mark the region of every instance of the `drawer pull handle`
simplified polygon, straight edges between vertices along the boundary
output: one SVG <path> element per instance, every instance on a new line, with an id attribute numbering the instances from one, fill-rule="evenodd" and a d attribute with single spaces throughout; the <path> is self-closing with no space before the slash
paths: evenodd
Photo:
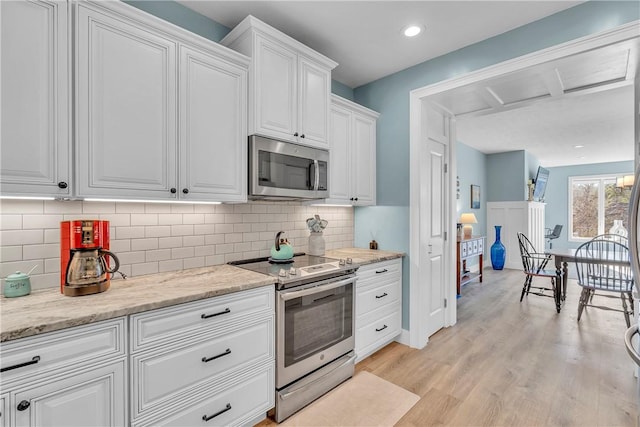
<path id="1" fill-rule="evenodd" d="M 229 403 L 227 403 L 225 408 L 210 416 L 205 415 L 201 418 L 206 422 L 232 409 L 231 404 Z"/>
<path id="2" fill-rule="evenodd" d="M 23 411 L 29 408 L 30 404 L 30 402 L 26 400 L 23 400 L 18 404 L 17 409 L 19 411 Z"/>
<path id="3" fill-rule="evenodd" d="M 34 356 L 31 361 L 25 362 L 11 366 L 3 368 L 0 369 L 0 372 L 3 372 L 23 367 L 38 363 L 40 360 L 40 356 Z"/>
<path id="4" fill-rule="evenodd" d="M 200 318 L 205 319 L 221 315 L 226 314 L 231 312 L 229 308 L 226 308 L 226 309 L 220 312 L 212 314 L 206 315 L 208 314 L 202 314 Z"/>
<path id="5" fill-rule="evenodd" d="M 227 355 L 231 353 L 231 350 L 228 348 L 226 351 L 218 355 L 210 357 L 210 358 L 203 357 L 201 361 L 206 363 L 208 362 L 219 358 Z"/>
<path id="6" fill-rule="evenodd" d="M 386 292 L 381 295 L 376 295 L 375 298 L 378 299 L 388 296 L 388 295 Z"/>
<path id="7" fill-rule="evenodd" d="M 388 270 L 386 269 L 382 269 L 384 270 L 376 270 L 376 274 L 379 274 L 388 272 Z"/>
<path id="8" fill-rule="evenodd" d="M 374 329 L 377 331 L 375 332 L 379 332 L 387 328 L 388 326 L 385 324 L 383 327 L 378 329 L 379 328 Z"/>

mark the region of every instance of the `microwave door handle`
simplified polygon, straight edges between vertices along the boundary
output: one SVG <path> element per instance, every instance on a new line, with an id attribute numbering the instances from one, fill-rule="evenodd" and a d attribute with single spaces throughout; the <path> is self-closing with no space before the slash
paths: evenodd
<path id="1" fill-rule="evenodd" d="M 314 165 L 315 175 L 314 186 L 313 190 L 316 191 L 318 190 L 319 186 L 320 173 L 319 168 L 318 159 L 314 160 Z"/>
<path id="2" fill-rule="evenodd" d="M 312 190 L 313 190 L 315 186 L 315 178 L 316 172 L 315 170 L 316 166 L 316 162 L 314 161 L 314 162 L 309 164 L 309 187 L 311 187 L 307 189 Z"/>

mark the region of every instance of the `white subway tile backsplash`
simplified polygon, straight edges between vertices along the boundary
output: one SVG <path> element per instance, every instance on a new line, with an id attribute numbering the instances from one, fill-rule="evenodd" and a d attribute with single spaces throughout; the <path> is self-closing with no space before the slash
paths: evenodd
<path id="1" fill-rule="evenodd" d="M 63 215 L 46 214 L 40 215 L 28 214 L 22 216 L 22 229 L 56 229 L 60 227 L 60 223 L 63 219 Z"/>
<path id="2" fill-rule="evenodd" d="M 183 260 L 184 269 L 204 267 L 205 265 L 205 257 L 194 257 L 192 258 L 188 258 Z"/>
<path id="3" fill-rule="evenodd" d="M 0 246 L 0 262 L 22 261 L 22 254 L 23 246 L 20 245 L 16 246 Z"/>
<path id="4" fill-rule="evenodd" d="M 158 273 L 159 271 L 159 266 L 158 262 L 146 262 L 148 263 L 132 264 L 131 275 L 135 276 Z"/>
<path id="5" fill-rule="evenodd" d="M 158 242 L 158 238 L 146 238 L 142 239 L 131 239 L 131 251 L 140 251 L 155 250 L 159 248 Z"/>
<path id="6" fill-rule="evenodd" d="M 171 228 L 171 235 L 174 236 L 184 236 L 193 235 L 194 233 L 194 225 L 186 224 L 188 225 L 184 225 L 180 224 L 182 225 L 172 225 Z"/>
<path id="7" fill-rule="evenodd" d="M 6 275 L 19 270 L 27 272 L 34 264 L 38 267 L 32 274 L 32 285 L 36 281 L 40 287 L 59 287 L 59 245 L 60 239 L 59 222 L 64 220 L 99 219 L 109 220 L 111 224 L 111 249 L 120 259 L 120 271 L 128 275 L 136 275 L 179 270 L 192 267 L 217 265 L 233 260 L 267 256 L 278 231 L 285 231 L 285 237 L 290 240 L 296 252 L 308 251 L 308 234 L 305 220 L 317 214 L 330 222 L 324 234 L 327 249 L 353 246 L 353 209 L 349 207 L 307 207 L 295 202 L 254 202 L 238 205 L 183 205 L 148 203 L 60 201 L 12 201 L 2 200 L 1 204 L 0 227 L 0 273 Z"/>
<path id="8" fill-rule="evenodd" d="M 16 200 L 0 199 L 0 211 L 4 214 L 40 214 L 44 213 L 44 201 L 40 200 Z"/>
<path id="9" fill-rule="evenodd" d="M 31 275 L 30 281 L 32 290 L 35 290 L 51 288 L 59 288 L 60 284 L 60 277 L 59 273 L 49 273 L 43 274 Z"/>
<path id="10" fill-rule="evenodd" d="M 175 248 L 171 249 L 171 253 L 172 259 L 179 259 L 190 258 L 194 256 L 194 252 L 195 252 L 193 247 L 182 247 L 180 248 Z"/>
<path id="11" fill-rule="evenodd" d="M 168 237 L 160 238 L 158 239 L 159 243 L 159 247 L 160 249 L 165 248 L 173 248 L 182 247 L 182 242 L 183 238 L 179 236 L 177 237 Z"/>
<path id="12" fill-rule="evenodd" d="M 126 239 L 145 238 L 145 227 L 141 226 L 137 226 L 135 227 L 116 227 L 115 238 L 120 239 Z"/>
<path id="13" fill-rule="evenodd" d="M 0 217 L 0 230 L 18 230 L 22 229 L 23 219 L 23 215 L 13 214 L 2 214 Z"/>
<path id="14" fill-rule="evenodd" d="M 23 245 L 23 260 L 33 260 L 56 257 L 60 255 L 59 250 L 59 244 L 41 244 L 37 245 Z"/>
<path id="15" fill-rule="evenodd" d="M 183 239 L 183 246 L 187 247 L 188 246 L 201 246 L 205 244 L 205 237 L 202 235 L 196 235 L 192 236 L 184 236 Z"/>
<path id="16" fill-rule="evenodd" d="M 159 261 L 170 260 L 171 258 L 171 249 L 160 249 L 156 250 L 152 250 L 146 251 L 146 261 L 148 262 L 155 261 Z"/>
<path id="17" fill-rule="evenodd" d="M 44 214 L 81 214 L 83 211 L 83 201 L 44 201 Z"/>
<path id="18" fill-rule="evenodd" d="M 41 228 L 40 230 L 14 230 L 0 231 L 0 244 L 3 246 L 7 245 L 11 246 L 15 245 L 36 244 L 40 244 L 44 243 L 44 232 Z"/>
<path id="19" fill-rule="evenodd" d="M 140 213 L 130 214 L 131 222 L 131 226 L 158 226 L 158 215 L 156 214 Z"/>

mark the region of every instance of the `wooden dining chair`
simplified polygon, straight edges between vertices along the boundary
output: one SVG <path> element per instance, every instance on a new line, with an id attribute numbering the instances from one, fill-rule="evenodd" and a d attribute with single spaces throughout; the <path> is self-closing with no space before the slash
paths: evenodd
<path id="1" fill-rule="evenodd" d="M 524 296 L 530 294 L 555 298 L 556 292 L 556 271 L 552 269 L 545 269 L 551 258 L 550 254 L 541 253 L 537 252 L 535 248 L 528 238 L 524 234 L 519 232 L 517 234 L 525 279 L 521 295 L 520 301 L 522 301 Z M 551 287 L 537 286 L 532 286 L 533 277 L 544 277 L 550 279 L 551 283 Z M 551 291 L 551 294 L 543 293 L 546 291 Z M 537 291 L 532 293 L 531 288 Z"/>
<path id="2" fill-rule="evenodd" d="M 583 312 L 586 307 L 591 307 L 615 311 L 623 312 L 627 326 L 630 327 L 633 310 L 633 304 L 632 289 L 634 282 L 629 259 L 629 250 L 619 237 L 605 238 L 599 236 L 579 246 L 576 252 L 576 263 L 578 283 L 583 289 L 579 299 L 577 320 L 580 321 Z M 606 306 L 592 304 L 594 295 L 611 298 L 620 298 L 622 302 L 622 310 Z"/>

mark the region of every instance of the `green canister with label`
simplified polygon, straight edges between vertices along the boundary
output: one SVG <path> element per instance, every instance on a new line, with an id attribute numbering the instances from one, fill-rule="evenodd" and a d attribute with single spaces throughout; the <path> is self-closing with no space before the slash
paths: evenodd
<path id="1" fill-rule="evenodd" d="M 29 275 L 18 271 L 15 273 L 11 274 L 5 278 L 4 291 L 4 296 L 8 298 L 24 296 L 30 294 L 31 290 L 31 286 L 30 279 Z"/>

